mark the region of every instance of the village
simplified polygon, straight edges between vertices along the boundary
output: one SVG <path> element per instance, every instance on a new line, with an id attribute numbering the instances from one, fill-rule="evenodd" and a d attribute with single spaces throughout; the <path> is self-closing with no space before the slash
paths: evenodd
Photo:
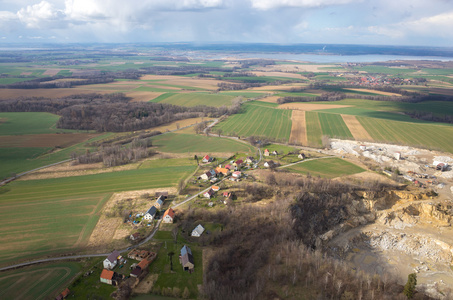
<path id="1" fill-rule="evenodd" d="M 442 190 L 446 191 L 445 186 L 449 184 L 449 179 L 453 177 L 451 166 L 453 159 L 443 156 L 436 156 L 433 151 L 424 150 L 401 146 L 338 140 L 332 140 L 330 149 L 311 151 L 307 149 L 296 151 L 289 151 L 285 154 L 276 150 L 265 149 L 259 152 L 259 158 L 237 154 L 231 157 L 220 161 L 207 153 L 200 161 L 199 170 L 187 181 L 185 201 L 175 202 L 176 197 L 166 191 L 156 192 L 154 196 L 149 199 L 151 203 L 146 211 L 131 211 L 123 223 L 130 225 L 131 232 L 128 238 L 132 245 L 126 250 L 115 250 L 102 261 L 103 268 L 98 279 L 100 283 L 117 287 L 116 295 L 135 288 L 149 275 L 149 266 L 156 260 L 159 249 L 147 246 L 147 237 L 141 232 L 139 228 L 150 228 L 154 229 L 152 234 L 162 232 L 159 225 L 172 224 L 178 220 L 178 207 L 190 202 L 193 207 L 213 208 L 217 206 L 227 206 L 239 201 L 237 196 L 242 194 L 236 185 L 249 181 L 254 182 L 253 170 L 266 169 L 275 170 L 306 161 L 328 157 L 340 157 L 369 165 L 369 160 L 379 164 L 378 172 L 384 177 L 388 176 L 393 181 L 412 185 L 419 188 L 430 188 L 436 191 Z M 178 259 L 180 266 L 176 266 L 189 275 L 197 269 L 202 267 L 196 264 L 197 257 L 192 250 L 193 245 L 197 245 L 197 239 L 213 230 L 218 230 L 210 224 L 200 224 L 194 224 L 186 234 L 186 239 L 192 246 L 182 242 L 178 247 Z M 178 230 L 173 229 L 172 235 L 176 244 Z M 166 262 L 173 271 L 173 262 L 171 258 Z M 64 299 L 65 289 L 58 299 Z"/>

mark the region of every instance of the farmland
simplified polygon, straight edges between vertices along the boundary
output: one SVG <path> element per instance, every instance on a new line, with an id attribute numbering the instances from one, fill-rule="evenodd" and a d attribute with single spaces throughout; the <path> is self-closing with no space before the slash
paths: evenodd
<path id="1" fill-rule="evenodd" d="M 335 157 L 330 158 L 315 159 L 307 161 L 296 164 L 285 169 L 289 170 L 289 171 L 306 175 L 309 174 L 312 176 L 319 176 L 325 178 L 333 178 L 341 176 L 351 175 L 365 171 L 365 170 L 356 165 L 349 162 Z"/>
<path id="2" fill-rule="evenodd" d="M 6 113 L 0 113 L 0 136 L 5 135 L 39 134 L 53 133 L 62 132 L 75 132 L 72 130 L 68 130 L 60 129 L 56 128 L 56 123 L 60 117 L 54 114 L 37 112 L 10 112 Z"/>
<path id="3" fill-rule="evenodd" d="M 195 154 L 205 154 L 211 152 L 222 152 L 226 153 L 237 152 L 254 152 L 253 147 L 249 145 L 232 140 L 212 136 L 208 137 L 199 135 L 172 133 L 168 133 L 153 138 L 153 145 L 156 146 L 159 151 L 174 153 L 185 153 L 189 152 Z"/>
<path id="4" fill-rule="evenodd" d="M 322 130 L 323 134 L 331 137 L 344 138 L 351 138 L 353 137 L 351 133 L 340 115 L 334 114 L 318 113 L 318 115 Z"/>
<path id="5" fill-rule="evenodd" d="M 320 122 L 318 117 L 318 113 L 316 112 L 306 112 L 305 118 L 306 122 L 307 141 L 309 146 L 320 147 L 322 144 L 322 134 L 323 134 Z"/>
<path id="6" fill-rule="evenodd" d="M 234 100 L 234 96 L 219 94 L 193 93 L 177 93 L 173 94 L 171 93 L 167 93 L 153 100 L 152 102 L 166 103 L 175 105 L 184 106 L 189 106 L 189 107 L 201 105 L 212 106 L 216 107 L 225 106 L 230 106 L 233 98 Z M 168 94 L 170 96 L 163 96 Z"/>
<path id="7" fill-rule="evenodd" d="M 67 283 L 82 269 L 78 263 L 68 262 L 65 263 L 58 263 L 43 265 L 29 267 L 22 269 L 8 271 L 1 274 L 0 281 L 0 298 L 6 300 L 18 299 L 33 300 L 48 299 L 48 295 L 57 294 L 62 291 Z"/>
<path id="8" fill-rule="evenodd" d="M 264 136 L 285 141 L 289 140 L 291 129 L 291 111 L 287 110 L 274 109 L 271 103 L 257 102 L 249 102 L 243 105 L 243 110 L 241 113 L 231 116 L 225 121 L 214 127 L 216 129 L 221 129 L 225 135 L 226 134 L 236 136 Z"/>
<path id="9" fill-rule="evenodd" d="M 38 180 L 16 181 L 0 189 L 1 197 L 0 206 L 1 216 L 4 221 L 0 226 L 2 246 L 0 246 L 0 265 L 11 261 L 55 253 L 73 251 L 84 246 L 98 220 L 100 211 L 112 192 L 115 192 L 174 186 L 181 178 L 185 178 L 195 170 L 195 166 L 189 165 L 166 167 L 150 165 L 141 169 L 114 172 L 91 175 Z M 28 215 L 26 219 L 18 222 L 24 215 Z"/>
<path id="10" fill-rule="evenodd" d="M 424 124 L 418 124 L 386 120 L 361 117 L 356 117 L 359 121 L 375 141 L 385 142 L 417 146 L 424 148 L 437 149 L 453 153 L 453 140 L 447 137 L 453 136 L 453 127 L 449 126 Z"/>

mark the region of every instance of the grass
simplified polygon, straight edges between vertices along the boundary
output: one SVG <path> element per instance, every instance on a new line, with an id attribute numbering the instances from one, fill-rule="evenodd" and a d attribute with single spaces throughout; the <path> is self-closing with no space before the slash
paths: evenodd
<path id="1" fill-rule="evenodd" d="M 177 94 L 178 93 L 174 93 L 168 92 L 166 93 L 165 93 L 149 101 L 150 102 L 158 103 L 159 102 L 163 101 L 168 98 Z"/>
<path id="2" fill-rule="evenodd" d="M 339 158 L 334 157 L 332 158 L 318 159 L 306 161 L 300 163 L 286 168 L 289 171 L 306 175 L 309 174 L 313 176 L 319 176 L 325 178 L 335 178 L 335 177 L 351 175 L 365 171 L 365 170 L 358 166 L 347 161 L 343 160 Z"/>
<path id="3" fill-rule="evenodd" d="M 323 133 L 321 125 L 318 117 L 318 113 L 316 112 L 307 111 L 305 114 L 306 119 L 306 123 L 307 141 L 309 145 L 316 147 L 321 147 L 322 145 L 322 135 Z"/>
<path id="4" fill-rule="evenodd" d="M 202 105 L 218 107 L 223 106 L 231 106 L 231 100 L 235 97 L 230 95 L 217 94 L 197 93 L 175 93 L 167 97 L 162 98 L 162 96 L 158 97 L 159 101 L 154 98 L 153 102 L 166 103 L 175 105 L 192 107 L 195 106 Z M 170 92 L 166 94 L 171 94 Z"/>
<path id="5" fill-rule="evenodd" d="M 11 135 L 34 134 L 56 133 L 59 132 L 75 132 L 74 130 L 70 130 L 60 129 L 56 128 L 56 123 L 60 117 L 54 114 L 41 112 L 10 112 L 6 113 L 0 113 L 0 135 Z"/>
<path id="6" fill-rule="evenodd" d="M 426 148 L 433 149 L 438 149 L 452 153 L 453 153 L 453 139 L 449 138 L 453 136 L 453 127 L 448 126 L 425 124 L 417 124 L 411 123 L 369 118 L 361 117 L 357 117 L 358 120 L 375 141 L 394 143 Z"/>
<path id="7" fill-rule="evenodd" d="M 81 267 L 78 263 L 72 262 L 67 262 L 63 263 L 58 263 L 43 265 L 39 265 L 2 272 L 0 278 L 0 298 L 5 300 L 14 299 L 32 300 L 47 299 L 53 298 L 52 296 L 60 293 L 66 286 L 71 279 L 80 271 Z"/>
<path id="8" fill-rule="evenodd" d="M 95 140 L 104 138 L 112 134 L 108 133 L 92 139 L 88 141 L 73 145 L 64 149 L 58 149 L 58 151 L 48 152 L 54 149 L 43 147 L 16 147 L 0 148 L 0 162 L 1 166 L 0 171 L 0 179 L 7 178 L 13 174 L 17 174 L 47 165 L 62 161 L 70 158 L 72 153 L 82 153 L 88 149 L 92 148 L 85 146 L 86 143 Z"/>
<path id="9" fill-rule="evenodd" d="M 183 153 L 188 152 L 192 153 L 196 152 L 200 154 L 214 152 L 254 152 L 254 148 L 252 146 L 229 139 L 210 136 L 210 137 L 199 135 L 186 134 L 169 133 L 152 138 L 153 145 L 158 147 L 159 151 L 174 153 Z"/>
<path id="10" fill-rule="evenodd" d="M 158 253 L 157 258 L 150 267 L 150 274 L 159 274 L 158 278 L 154 286 L 160 288 L 158 289 L 178 287 L 182 293 L 186 287 L 189 289 L 192 299 L 198 295 L 198 289 L 197 285 L 202 284 L 203 269 L 202 258 L 202 248 L 195 243 L 190 243 L 183 238 L 181 232 L 178 236 L 177 242 L 175 244 L 170 231 L 159 231 L 155 238 L 157 241 L 163 243 Z M 188 245 L 192 252 L 194 260 L 194 273 L 185 272 L 179 262 L 178 257 L 181 249 L 184 244 Z M 172 259 L 173 263 L 173 273 L 170 268 L 170 259 L 168 255 L 169 251 L 175 253 Z"/>
<path id="11" fill-rule="evenodd" d="M 347 126 L 340 115 L 334 114 L 318 113 L 319 120 L 321 125 L 323 135 L 327 135 L 331 137 L 344 138 L 353 138 L 353 137 Z"/>
<path id="12" fill-rule="evenodd" d="M 0 247 L 0 265 L 15 260 L 40 256 L 49 254 L 73 251 L 84 244 L 92 231 L 98 219 L 100 210 L 108 199 L 111 193 L 116 192 L 175 186 L 180 179 L 186 177 L 195 170 L 195 166 L 175 166 L 171 167 L 152 167 L 134 170 L 62 178 L 22 181 L 15 181 L 0 189 L 0 217 L 4 220 L 0 225 L 0 241 L 3 242 Z M 25 213 L 26 219 L 22 218 Z"/>
<path id="13" fill-rule="evenodd" d="M 291 128 L 291 111 L 272 108 L 276 105 L 272 103 L 258 102 L 249 102 L 244 104 L 241 113 L 231 116 L 223 122 L 215 126 L 215 129 L 221 129 L 226 134 L 234 136 L 264 136 L 279 140 L 288 141 L 289 139 Z"/>

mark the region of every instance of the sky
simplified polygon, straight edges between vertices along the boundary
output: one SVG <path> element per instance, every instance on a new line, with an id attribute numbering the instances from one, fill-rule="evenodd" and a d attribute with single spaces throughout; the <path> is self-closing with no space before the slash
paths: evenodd
<path id="1" fill-rule="evenodd" d="M 346 44 L 403 45 L 453 47 L 453 0 L 42 0 L 0 0 L 0 43 L 33 42 L 83 43 L 88 42 L 111 43 L 160 42 L 237 42 L 290 44 L 303 43 Z"/>

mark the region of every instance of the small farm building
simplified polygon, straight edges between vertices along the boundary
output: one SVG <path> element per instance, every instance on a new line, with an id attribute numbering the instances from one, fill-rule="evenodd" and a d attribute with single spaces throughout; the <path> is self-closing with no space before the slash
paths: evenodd
<path id="1" fill-rule="evenodd" d="M 145 214 L 143 218 L 146 220 L 151 221 L 153 220 L 157 212 L 157 210 L 155 206 L 152 206 Z"/>
<path id="2" fill-rule="evenodd" d="M 110 270 L 104 269 L 101 274 L 100 277 L 100 281 L 107 284 L 112 285 L 112 282 L 115 272 L 114 272 Z"/>
<path id="3" fill-rule="evenodd" d="M 204 231 L 205 230 L 203 226 L 200 224 L 192 231 L 191 236 L 198 237 L 200 237 Z"/>

